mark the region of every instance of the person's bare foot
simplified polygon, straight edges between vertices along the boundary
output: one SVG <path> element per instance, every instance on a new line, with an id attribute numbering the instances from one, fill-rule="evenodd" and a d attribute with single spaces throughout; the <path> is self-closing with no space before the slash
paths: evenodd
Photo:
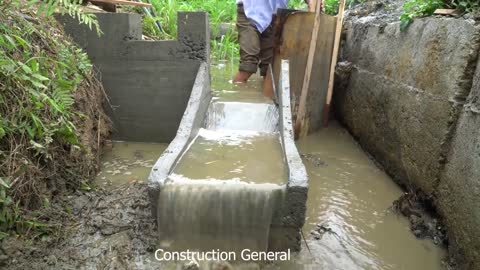
<path id="1" fill-rule="evenodd" d="M 239 71 L 234 77 L 233 79 L 233 83 L 246 83 L 251 75 L 253 74 L 248 72 L 243 71 Z"/>

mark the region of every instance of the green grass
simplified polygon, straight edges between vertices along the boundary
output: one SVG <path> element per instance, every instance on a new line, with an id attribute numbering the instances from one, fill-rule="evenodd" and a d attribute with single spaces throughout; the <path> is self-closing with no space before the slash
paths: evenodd
<path id="1" fill-rule="evenodd" d="M 211 51 L 213 59 L 235 59 L 239 57 L 239 46 L 237 42 L 237 35 L 234 24 L 236 20 L 236 0 L 224 0 L 222 1 L 214 0 L 150 0 L 157 14 L 157 18 L 145 18 L 143 28 L 145 34 L 157 39 L 175 39 L 177 36 L 177 11 L 203 11 L 208 12 L 210 22 L 213 32 L 213 36 L 217 36 L 217 32 L 221 23 L 228 23 L 232 24 L 232 29 L 219 40 L 215 39 L 211 41 L 212 50 Z M 325 13 L 333 15 L 338 13 L 339 0 L 325 0 Z M 289 0 L 289 8 L 304 10 L 309 9 L 304 0 Z M 347 7 L 359 2 L 363 2 L 365 0 L 347 0 Z M 159 32 L 155 25 L 156 20 L 160 21 L 163 31 Z"/>
<path id="2" fill-rule="evenodd" d="M 220 24 L 224 23 L 228 23 L 232 24 L 232 30 L 218 40 L 215 39 L 211 41 L 212 50 L 211 51 L 213 59 L 235 59 L 239 57 L 239 46 L 237 42 L 237 35 L 234 24 L 236 20 L 236 0 L 225 0 L 221 1 L 215 0 L 150 0 L 157 13 L 157 17 L 153 19 L 149 19 L 145 20 L 143 29 L 146 34 L 155 38 L 162 39 L 175 39 L 177 36 L 177 11 L 204 11 L 209 13 L 209 19 L 213 32 L 213 36 L 216 36 Z M 306 9 L 307 7 L 303 0 L 292 0 L 289 4 L 289 8 L 295 8 Z M 154 24 L 156 20 L 160 21 L 164 32 L 159 33 Z"/>
<path id="3" fill-rule="evenodd" d="M 456 9 L 462 12 L 467 13 L 480 13 L 480 1 L 476 0 L 408 0 L 404 5 L 404 11 L 400 18 L 402 23 L 400 24 L 401 30 L 405 30 L 413 21 L 417 17 L 429 16 L 433 15 L 434 11 L 439 8 L 443 8 Z"/>

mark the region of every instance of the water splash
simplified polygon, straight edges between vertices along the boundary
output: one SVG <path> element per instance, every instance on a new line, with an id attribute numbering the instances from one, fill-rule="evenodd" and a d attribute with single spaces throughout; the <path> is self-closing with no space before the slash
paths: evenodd
<path id="1" fill-rule="evenodd" d="M 197 180 L 192 181 L 173 174 L 169 183 L 162 188 L 158 205 L 159 228 L 162 247 L 177 250 L 213 250 L 217 249 L 228 251 L 239 252 L 243 249 L 248 248 L 252 250 L 263 251 L 267 250 L 269 231 L 275 205 L 281 204 L 284 194 L 284 187 L 273 184 L 249 184 L 239 181 Z"/>

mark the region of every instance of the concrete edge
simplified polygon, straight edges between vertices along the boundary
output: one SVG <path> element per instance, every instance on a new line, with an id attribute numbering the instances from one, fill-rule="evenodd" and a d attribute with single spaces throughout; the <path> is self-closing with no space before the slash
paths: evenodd
<path id="1" fill-rule="evenodd" d="M 308 192 L 308 176 L 305 167 L 295 144 L 292 120 L 290 93 L 289 68 L 289 60 L 282 60 L 281 65 L 281 71 L 278 80 L 279 84 L 278 91 L 279 95 L 280 117 L 280 133 L 282 146 L 289 177 L 286 189 L 286 199 L 283 211 L 282 225 L 286 227 L 294 227 L 300 230 L 305 222 L 306 204 Z"/>
<path id="2" fill-rule="evenodd" d="M 151 203 L 153 217 L 156 219 L 158 197 L 160 189 L 184 151 L 197 134 L 203 123 L 211 99 L 209 67 L 207 62 L 202 62 L 198 70 L 197 74 L 189 100 L 175 137 L 156 162 L 153 167 L 148 178 L 148 192 Z"/>

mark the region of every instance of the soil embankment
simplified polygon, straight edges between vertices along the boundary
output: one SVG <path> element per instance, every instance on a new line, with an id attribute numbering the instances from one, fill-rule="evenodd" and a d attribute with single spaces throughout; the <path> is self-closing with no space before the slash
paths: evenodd
<path id="1" fill-rule="evenodd" d="M 480 243 L 478 210 L 480 206 L 480 173 L 478 169 L 480 162 L 478 151 L 480 147 L 480 118 L 478 109 L 480 72 L 479 65 L 480 35 L 480 18 L 469 14 L 459 18 L 443 17 L 417 18 L 405 31 L 401 31 L 398 16 L 398 10 L 381 2 L 365 12 L 365 6 L 351 12 L 345 24 L 345 35 L 338 72 L 339 77 L 335 92 L 335 109 L 339 118 L 367 151 L 402 185 L 412 193 L 418 193 L 430 203 L 435 211 L 440 214 L 448 230 L 449 246 L 452 255 L 459 255 L 457 259 L 459 266 L 477 270 L 480 266 Z"/>

